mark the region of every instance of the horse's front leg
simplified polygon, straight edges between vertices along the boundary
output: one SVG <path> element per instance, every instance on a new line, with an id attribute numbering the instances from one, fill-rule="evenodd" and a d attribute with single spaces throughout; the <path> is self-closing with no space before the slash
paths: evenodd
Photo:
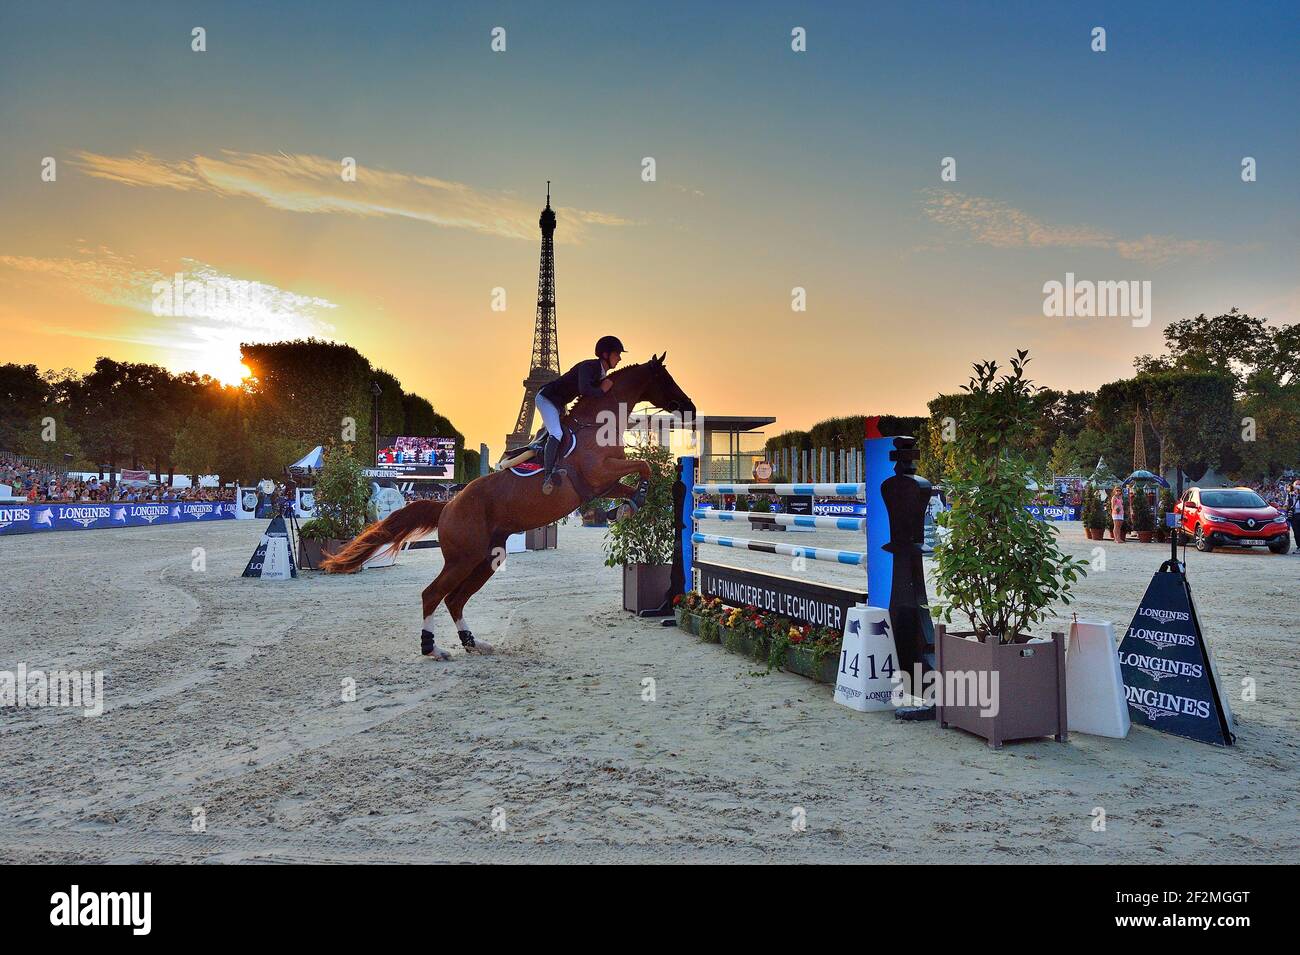
<path id="1" fill-rule="evenodd" d="M 600 467 L 600 477 L 594 486 L 604 486 L 611 485 L 629 475 L 638 474 L 643 481 L 649 481 L 652 475 L 652 471 L 648 462 L 641 460 L 632 460 L 622 457 L 612 457 L 602 460 Z"/>
<path id="2" fill-rule="evenodd" d="M 648 490 L 652 473 L 648 462 L 617 457 L 606 459 L 603 463 L 602 496 L 614 500 L 626 500 L 628 503 L 615 509 L 622 515 L 634 513 L 644 504 Z M 636 475 L 640 478 L 635 486 L 622 483 L 622 479 L 631 475 Z"/>
<path id="3" fill-rule="evenodd" d="M 637 487 L 618 482 L 599 496 L 613 500 L 622 500 L 631 498 L 637 491 Z"/>

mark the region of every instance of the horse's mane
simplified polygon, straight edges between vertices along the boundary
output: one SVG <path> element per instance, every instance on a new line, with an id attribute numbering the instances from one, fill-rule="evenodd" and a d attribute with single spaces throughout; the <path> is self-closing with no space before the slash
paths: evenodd
<path id="1" fill-rule="evenodd" d="M 568 413 L 571 417 L 581 411 L 589 409 L 593 404 L 609 400 L 614 395 L 614 390 L 624 378 L 639 370 L 650 370 L 651 362 L 648 361 L 625 366 L 608 373 L 606 377 L 614 383 L 610 391 L 598 396 L 580 396 Z"/>

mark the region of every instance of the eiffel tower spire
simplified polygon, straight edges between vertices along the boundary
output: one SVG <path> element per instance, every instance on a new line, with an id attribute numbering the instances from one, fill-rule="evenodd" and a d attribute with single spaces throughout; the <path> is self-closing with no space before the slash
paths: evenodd
<path id="1" fill-rule="evenodd" d="M 1133 463 L 1133 471 L 1146 470 L 1147 466 L 1141 406 L 1137 405 L 1135 409 L 1135 417 L 1134 421 L 1135 427 Z"/>
<path id="2" fill-rule="evenodd" d="M 555 213 L 550 206 L 550 180 L 547 181 L 547 203 L 538 220 L 542 236 L 538 286 L 538 297 L 531 359 L 528 377 L 523 381 L 524 395 L 513 431 L 505 437 L 506 451 L 526 445 L 531 439 L 537 391 L 560 375 L 555 300 L 555 277 L 553 237 L 557 222 Z"/>

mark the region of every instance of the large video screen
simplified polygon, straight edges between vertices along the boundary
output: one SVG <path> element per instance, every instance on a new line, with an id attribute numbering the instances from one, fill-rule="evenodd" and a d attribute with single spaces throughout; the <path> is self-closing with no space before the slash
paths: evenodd
<path id="1" fill-rule="evenodd" d="M 411 437 L 401 436 L 389 437 L 381 436 L 379 449 L 373 476 L 384 477 L 405 477 L 453 480 L 456 472 L 456 445 L 454 437 Z"/>

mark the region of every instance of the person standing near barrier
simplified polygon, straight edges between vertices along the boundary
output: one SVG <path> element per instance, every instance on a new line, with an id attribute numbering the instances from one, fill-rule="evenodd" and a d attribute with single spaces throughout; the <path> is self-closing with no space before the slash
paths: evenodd
<path id="1" fill-rule="evenodd" d="M 1125 508 L 1122 487 L 1117 485 L 1114 489 L 1111 500 L 1111 513 L 1113 524 L 1113 538 L 1118 543 L 1125 542 L 1124 532 Z"/>
<path id="2" fill-rule="evenodd" d="M 536 406 L 548 433 L 543 456 L 543 476 L 542 493 L 548 495 L 553 492 L 555 485 L 554 477 L 563 433 L 560 419 L 569 403 L 582 396 L 596 397 L 608 391 L 613 384 L 606 376 L 619 364 L 624 347 L 618 337 L 606 335 L 600 338 L 595 345 L 595 358 L 577 363 L 563 375 L 543 387 L 536 396 Z"/>
<path id="3" fill-rule="evenodd" d="M 1296 479 L 1287 492 L 1283 512 L 1289 519 L 1296 546 L 1296 553 L 1300 557 L 1300 479 Z"/>

